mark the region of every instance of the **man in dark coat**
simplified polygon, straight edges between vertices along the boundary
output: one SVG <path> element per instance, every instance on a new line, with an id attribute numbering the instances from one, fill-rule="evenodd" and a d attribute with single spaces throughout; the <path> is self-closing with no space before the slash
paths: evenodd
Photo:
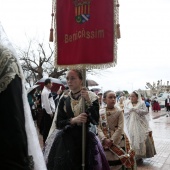
<path id="1" fill-rule="evenodd" d="M 166 101 L 165 99 L 165 106 L 167 110 L 165 111 L 169 112 L 170 110 L 170 98 L 168 94 Z"/>

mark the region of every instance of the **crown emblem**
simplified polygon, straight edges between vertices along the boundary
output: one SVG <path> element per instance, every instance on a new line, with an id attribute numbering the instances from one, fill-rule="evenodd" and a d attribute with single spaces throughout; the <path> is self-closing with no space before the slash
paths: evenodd
<path id="1" fill-rule="evenodd" d="M 74 0 L 75 10 L 75 19 L 77 23 L 81 24 L 86 22 L 89 21 L 90 17 L 90 6 L 91 0 Z"/>

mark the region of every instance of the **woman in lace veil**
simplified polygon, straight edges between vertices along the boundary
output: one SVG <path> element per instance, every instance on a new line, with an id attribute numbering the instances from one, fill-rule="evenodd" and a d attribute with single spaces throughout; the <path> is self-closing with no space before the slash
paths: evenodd
<path id="1" fill-rule="evenodd" d="M 148 158 L 152 157 L 156 154 L 153 140 L 152 135 L 152 131 L 150 131 L 148 117 L 148 109 L 147 109 L 145 104 L 144 101 L 142 101 L 140 93 L 138 91 L 134 91 L 131 93 L 131 97 L 130 101 L 126 102 L 125 105 L 124 109 L 125 121 L 125 126 L 126 130 L 125 130 L 129 137 L 132 147 L 135 151 L 137 160 L 141 160 L 141 158 Z"/>
<path id="2" fill-rule="evenodd" d="M 27 95 L 24 83 L 25 82 L 23 72 L 18 60 L 17 55 L 14 49 L 8 39 L 0 22 L 0 96 L 1 110 L 0 127 L 0 131 L 1 141 L 0 139 L 1 149 L 0 156 L 1 160 L 0 169 L 9 170 L 46 170 L 46 168 L 41 149 L 39 143 L 38 138 L 34 124 L 31 115 L 31 113 L 27 98 Z"/>

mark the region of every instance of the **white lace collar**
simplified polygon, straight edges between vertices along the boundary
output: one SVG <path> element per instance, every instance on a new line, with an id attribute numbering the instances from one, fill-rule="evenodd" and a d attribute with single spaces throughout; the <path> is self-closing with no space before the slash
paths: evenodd
<path id="1" fill-rule="evenodd" d="M 19 70 L 19 65 L 18 67 L 17 61 L 15 57 L 12 52 L 8 49 L 4 47 L 1 44 L 0 47 L 0 93 L 5 90 L 10 83 L 15 77 L 15 75 L 19 75 L 17 76 L 21 77 L 21 74 Z"/>

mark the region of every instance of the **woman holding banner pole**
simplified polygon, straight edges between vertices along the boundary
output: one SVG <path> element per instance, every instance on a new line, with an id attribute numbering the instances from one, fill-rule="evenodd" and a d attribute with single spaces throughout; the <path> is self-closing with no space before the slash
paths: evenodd
<path id="1" fill-rule="evenodd" d="M 90 123 L 94 124 L 98 124 L 99 118 L 99 106 L 97 96 L 93 93 L 82 87 L 82 81 L 83 79 L 81 71 L 77 70 L 70 70 L 67 74 L 67 81 L 70 91 L 68 95 L 63 96 L 60 100 L 58 108 L 57 118 L 56 123 L 56 127 L 60 131 L 57 133 L 51 148 L 47 161 L 47 166 L 48 170 L 56 169 L 69 170 L 82 170 L 82 157 L 82 123 L 86 123 L 86 170 L 110 170 L 103 150 L 99 140 L 96 135 L 88 130 Z M 82 101 L 83 97 L 85 99 L 86 107 L 85 105 L 86 110 L 83 114 L 81 110 L 82 106 Z"/>

